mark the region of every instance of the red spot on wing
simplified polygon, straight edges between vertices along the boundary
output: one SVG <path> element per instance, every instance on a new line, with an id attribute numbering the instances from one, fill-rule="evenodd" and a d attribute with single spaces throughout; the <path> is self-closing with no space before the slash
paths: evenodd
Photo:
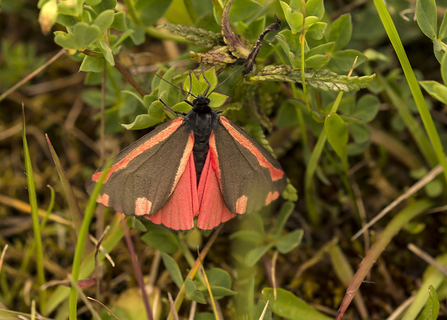
<path id="1" fill-rule="evenodd" d="M 246 212 L 246 209 L 248 200 L 247 196 L 243 195 L 236 201 L 236 211 L 238 214 L 242 214 Z"/>
<path id="2" fill-rule="evenodd" d="M 266 204 L 266 206 L 270 204 L 271 202 L 275 200 L 279 197 L 279 192 L 277 191 L 273 191 L 275 192 L 269 192 L 266 198 L 265 206 Z"/>
<path id="3" fill-rule="evenodd" d="M 197 190 L 197 180 L 193 155 L 191 151 L 190 153 L 184 171 L 167 203 L 157 212 L 150 216 L 145 216 L 145 218 L 156 224 L 162 224 L 167 227 L 174 230 L 189 230 L 194 228 L 194 216 L 198 214 L 199 208 Z"/>
<path id="4" fill-rule="evenodd" d="M 135 204 L 135 214 L 138 216 L 148 215 L 150 213 L 152 205 L 152 202 L 150 201 L 145 197 L 139 197 L 141 198 L 137 198 Z"/>
<path id="5" fill-rule="evenodd" d="M 235 216 L 226 206 L 223 200 L 221 191 L 219 177 L 220 179 L 220 172 L 216 168 L 218 169 L 218 160 L 215 156 L 218 154 L 213 151 L 212 143 L 214 143 L 214 133 L 212 133 L 210 139 L 210 147 L 201 176 L 199 183 L 198 190 L 199 206 L 200 204 L 197 223 L 197 227 L 203 230 L 209 230 L 213 229 L 222 223 L 234 218 Z"/>
<path id="6" fill-rule="evenodd" d="M 161 142 L 165 140 L 177 130 L 179 126 L 183 123 L 183 118 L 179 118 L 172 120 L 168 126 L 157 134 L 137 147 L 131 151 L 122 159 L 113 165 L 110 169 L 107 175 L 104 180 L 105 183 L 114 172 L 118 171 L 127 167 L 130 162 L 145 151 L 151 148 Z M 93 181 L 97 182 L 102 172 L 96 172 L 92 177 Z"/>
<path id="7" fill-rule="evenodd" d="M 245 137 L 240 133 L 230 124 L 229 120 L 224 117 L 220 117 L 220 120 L 223 126 L 227 129 L 231 136 L 250 152 L 254 155 L 260 165 L 268 169 L 270 173 L 272 180 L 274 181 L 282 179 L 285 173 L 280 169 L 274 167 L 255 146 Z"/>
<path id="8" fill-rule="evenodd" d="M 103 204 L 103 205 L 108 207 L 109 199 L 109 195 L 105 194 L 101 195 L 98 195 L 97 199 L 95 200 L 99 203 Z"/>

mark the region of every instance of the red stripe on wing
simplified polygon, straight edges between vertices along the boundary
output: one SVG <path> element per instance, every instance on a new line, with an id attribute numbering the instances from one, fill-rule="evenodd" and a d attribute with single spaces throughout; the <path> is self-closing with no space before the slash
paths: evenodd
<path id="1" fill-rule="evenodd" d="M 126 168 L 129 163 L 134 159 L 145 151 L 151 148 L 161 142 L 165 140 L 176 131 L 183 122 L 184 119 L 180 117 L 171 121 L 170 125 L 150 139 L 146 141 L 136 148 L 130 152 L 122 159 L 113 165 L 110 169 L 107 175 L 104 180 L 104 184 L 108 180 L 113 173 L 119 170 Z M 97 182 L 102 172 L 96 172 L 92 177 L 93 182 Z"/>
<path id="2" fill-rule="evenodd" d="M 254 155 L 260 165 L 268 169 L 270 173 L 272 180 L 275 181 L 282 179 L 284 175 L 284 173 L 281 169 L 275 168 L 253 144 L 245 137 L 240 133 L 230 124 L 229 120 L 224 117 L 219 117 L 222 124 L 228 131 L 233 138 Z"/>
<path id="3" fill-rule="evenodd" d="M 204 230 L 210 230 L 215 228 L 222 223 L 234 218 L 235 216 L 226 206 L 223 200 L 220 185 L 220 174 L 217 155 L 215 148 L 214 134 L 212 131 L 210 138 L 210 147 L 200 179 L 198 189 L 198 195 L 200 208 L 199 211 L 197 223 L 197 228 Z"/>

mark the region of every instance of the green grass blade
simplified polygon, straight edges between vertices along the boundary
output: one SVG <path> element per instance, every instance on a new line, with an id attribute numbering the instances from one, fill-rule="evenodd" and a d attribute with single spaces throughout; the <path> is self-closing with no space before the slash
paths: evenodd
<path id="1" fill-rule="evenodd" d="M 90 224 L 94 214 L 96 207 L 96 200 L 100 192 L 105 178 L 107 174 L 112 163 L 112 158 L 106 164 L 98 182 L 95 186 L 88 203 L 79 233 L 77 241 L 72 269 L 72 276 L 75 282 L 79 281 L 80 270 L 82 259 L 84 252 L 87 237 Z M 77 303 L 78 293 L 75 287 L 73 285 L 71 288 L 69 302 L 69 320 L 77 320 Z"/>
<path id="2" fill-rule="evenodd" d="M 419 86 L 400 39 L 395 26 L 387 9 L 384 2 L 381 0 L 373 0 L 385 29 L 400 62 L 408 83 L 418 109 L 423 123 L 435 152 L 438 162 L 443 166 L 446 182 L 447 180 L 447 163 L 440 138 L 437 132 L 432 118 L 430 114 Z"/>
<path id="3" fill-rule="evenodd" d="M 24 152 L 25 167 L 27 182 L 31 212 L 36 251 L 36 261 L 38 282 L 39 286 L 43 285 L 45 282 L 43 248 L 42 243 L 37 201 L 35 186 L 33 175 L 33 171 L 26 137 L 25 118 L 24 110 L 22 107 L 22 136 Z M 46 314 L 46 290 L 39 291 L 40 310 L 42 314 Z"/>
<path id="4" fill-rule="evenodd" d="M 305 174 L 305 195 L 309 218 L 313 224 L 319 224 L 321 218 L 318 213 L 315 201 L 315 197 L 313 194 L 313 177 L 317 168 L 319 160 L 321 156 L 325 143 L 327 139 L 326 134 L 324 130 L 322 130 L 309 160 L 308 163 Z M 344 92 L 339 92 L 333 106 L 332 107 L 331 112 L 333 113 L 337 112 L 337 110 Z"/>
<path id="5" fill-rule="evenodd" d="M 54 162 L 60 179 L 69 205 L 71 216 L 77 236 L 79 234 L 80 226 L 81 226 L 82 214 L 80 210 L 72 189 L 66 174 L 54 149 L 50 141 L 48 136 L 46 135 L 47 142 Z"/>

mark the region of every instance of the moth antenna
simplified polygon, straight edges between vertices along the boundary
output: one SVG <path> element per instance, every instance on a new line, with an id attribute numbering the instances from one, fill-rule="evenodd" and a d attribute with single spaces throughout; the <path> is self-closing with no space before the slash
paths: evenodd
<path id="1" fill-rule="evenodd" d="M 241 66 L 237 69 L 231 74 L 222 82 L 214 88 L 215 89 L 211 91 L 207 97 L 210 95 L 226 82 L 228 80 L 242 68 L 244 66 Z"/>
<path id="2" fill-rule="evenodd" d="M 167 109 L 172 113 L 176 115 L 183 115 L 183 116 L 187 115 L 186 113 L 174 110 L 166 104 L 163 100 L 159 99 L 159 100 L 165 107 Z"/>
<path id="3" fill-rule="evenodd" d="M 156 74 L 154 74 L 162 80 L 170 84 L 171 85 L 184 93 L 185 93 L 194 97 L 195 98 L 197 97 L 193 94 L 185 90 L 169 81 L 161 77 L 160 75 Z"/>
<path id="4" fill-rule="evenodd" d="M 192 87 L 192 80 L 191 71 L 189 71 L 190 86 L 186 96 L 185 95 L 184 101 L 190 104 L 191 106 L 192 104 L 186 99 L 191 95 L 195 98 L 198 98 L 195 95 L 191 94 Z"/>
<path id="5" fill-rule="evenodd" d="M 202 75 L 204 79 L 208 85 L 203 94 L 203 95 L 207 97 L 208 96 L 208 92 L 211 86 L 211 84 L 207 78 L 206 78 L 203 67 L 203 64 L 201 64 L 201 67 Z"/>

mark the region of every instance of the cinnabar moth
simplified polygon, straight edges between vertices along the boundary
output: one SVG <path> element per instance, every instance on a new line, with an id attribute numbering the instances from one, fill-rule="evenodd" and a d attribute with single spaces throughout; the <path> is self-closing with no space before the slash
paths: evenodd
<path id="1" fill-rule="evenodd" d="M 228 119 L 220 115 L 209 106 L 211 100 L 206 96 L 211 86 L 205 77 L 208 85 L 204 93 L 196 96 L 192 103 L 185 98 L 185 102 L 193 106 L 191 111 L 158 127 L 123 150 L 118 154 L 105 179 L 103 189 L 98 197 L 97 202 L 129 215 L 141 216 L 157 224 L 161 224 L 173 230 L 189 230 L 194 228 L 194 218 L 197 217 L 197 228 L 204 230 L 210 230 L 238 215 L 256 211 L 276 200 L 286 187 L 286 176 L 278 161 L 254 139 L 238 126 Z M 86 183 L 87 191 L 90 195 L 103 170 L 101 166 Z"/>

